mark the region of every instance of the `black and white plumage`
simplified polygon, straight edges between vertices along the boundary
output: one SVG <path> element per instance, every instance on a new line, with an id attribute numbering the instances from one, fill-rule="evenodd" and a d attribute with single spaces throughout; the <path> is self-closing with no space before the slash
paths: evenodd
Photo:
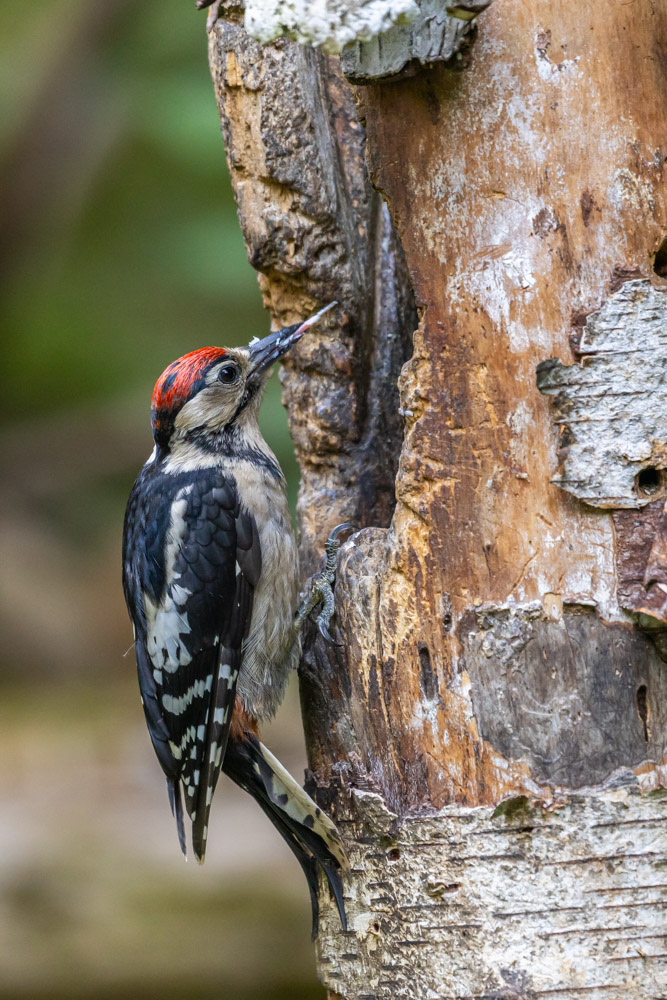
<path id="1" fill-rule="evenodd" d="M 253 596 L 261 571 L 261 555 L 257 529 L 252 516 L 241 508 L 234 479 L 215 467 L 205 468 L 195 476 L 190 472 L 168 475 L 155 460 L 144 468 L 133 489 L 127 509 L 126 560 L 126 588 L 128 605 L 138 611 L 135 627 L 140 683 L 150 734 L 159 759 L 171 782 L 175 812 L 180 815 L 180 781 L 184 786 L 187 813 L 193 818 L 193 843 L 196 856 L 204 857 L 208 811 L 227 741 L 236 691 L 243 641 L 249 629 Z"/>
<path id="2" fill-rule="evenodd" d="M 321 314 L 306 323 L 272 334 L 245 349 L 203 348 L 173 362 L 156 382 L 151 415 L 156 448 L 132 488 L 125 517 L 123 556 L 124 593 L 133 624 L 140 689 L 151 741 L 166 777 L 181 844 L 185 854 L 185 814 L 191 819 L 193 851 L 198 861 L 204 861 L 211 803 L 221 769 L 255 797 L 297 856 L 308 879 L 313 905 L 313 927 L 317 927 L 317 869 L 324 870 L 344 922 L 341 875 L 346 861 L 334 826 L 258 739 L 258 723 L 273 714 L 282 697 L 289 672 L 297 664 L 301 646 L 294 620 L 298 583 L 296 547 L 281 470 L 258 430 L 257 414 L 266 377 L 271 366 Z"/>

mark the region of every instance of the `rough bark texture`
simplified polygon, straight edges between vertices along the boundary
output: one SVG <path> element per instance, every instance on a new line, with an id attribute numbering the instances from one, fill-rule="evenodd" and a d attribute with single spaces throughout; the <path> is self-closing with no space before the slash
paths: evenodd
<path id="1" fill-rule="evenodd" d="M 664 163 L 667 8 L 659 4 L 583 4 L 578 0 L 497 0 L 482 16 L 462 71 L 441 65 L 396 83 L 366 86 L 357 91 L 371 177 L 389 204 L 421 314 L 412 356 L 399 378 L 402 428 L 393 384 L 412 322 L 400 253 L 388 219 L 365 179 L 362 130 L 336 61 L 282 41 L 262 49 L 246 36 L 233 3 L 211 37 L 211 59 L 243 232 L 266 299 L 279 322 L 288 322 L 335 296 L 343 305 L 328 331 L 306 341 L 284 380 L 285 396 L 304 476 L 299 510 L 306 570 L 332 524 L 347 517 L 365 526 L 341 551 L 337 587 L 337 647 L 309 643 L 301 669 L 312 790 L 340 822 L 354 862 L 347 895 L 352 929 L 345 938 L 328 912 L 317 944 L 321 973 L 334 998 L 654 998 L 667 996 L 664 933 L 666 824 L 660 789 L 667 777 L 664 637 L 667 533 L 661 502 L 667 400 L 655 357 L 664 348 L 662 256 L 667 223 Z M 583 429 L 605 409 L 604 462 L 584 462 L 586 487 L 578 491 L 567 471 L 585 455 Z M 630 378 L 622 409 L 632 417 L 622 432 L 607 387 Z M 632 348 L 633 358 L 604 355 L 604 337 Z M 582 348 L 582 332 L 596 335 L 595 357 Z M 511 802 L 527 813 L 517 824 Z"/>
<path id="2" fill-rule="evenodd" d="M 352 848 L 353 869 L 365 875 L 353 882 L 349 896 L 353 932 L 342 942 L 330 913 L 321 936 L 340 939 L 340 948 L 323 951 L 320 968 L 331 998 L 413 997 L 422 1000 L 504 1000 L 593 997 L 597 1000 L 664 997 L 667 986 L 666 954 L 667 916 L 664 892 L 667 839 L 661 835 L 666 820 L 667 798 L 646 799 L 626 781 L 634 777 L 630 772 L 595 794 L 577 793 L 542 810 L 531 807 L 525 800 L 512 800 L 504 809 L 447 807 L 434 816 L 410 816 L 400 821 L 377 794 L 353 792 L 354 821 L 341 825 Z"/>
<path id="3" fill-rule="evenodd" d="M 556 358 L 541 363 L 537 370 L 539 391 L 553 397 L 559 436 L 559 457 L 563 470 L 552 481 L 586 503 L 603 508 L 640 508 L 665 491 L 665 470 L 667 457 L 667 288 L 655 289 L 648 280 L 626 281 L 597 312 L 587 318 L 573 346 L 579 363 L 564 365 Z"/>
<path id="4" fill-rule="evenodd" d="M 298 509 L 302 538 L 302 568 L 312 573 L 321 555 L 323 540 L 334 525 L 348 519 L 359 525 L 389 523 L 394 506 L 394 482 L 402 433 L 396 378 L 409 352 L 416 316 L 402 253 L 395 240 L 387 209 L 369 184 L 364 160 L 364 135 L 358 121 L 351 92 L 340 72 L 338 60 L 284 40 L 265 48 L 248 37 L 242 23 L 242 4 L 231 2 L 211 34 L 210 53 L 228 159 L 250 261 L 259 270 L 261 291 L 277 325 L 289 324 L 335 298 L 341 306 L 292 352 L 283 382 L 292 432 L 303 474 Z"/>
<path id="5" fill-rule="evenodd" d="M 415 72 L 418 67 L 441 61 L 449 61 L 457 56 L 474 29 L 474 16 L 491 1 L 469 4 L 464 3 L 459 7 L 444 4 L 439 0 L 421 0 L 418 13 L 408 24 L 397 24 L 371 38 L 352 42 L 345 47 L 341 56 L 343 70 L 350 81 L 361 84 L 383 79 L 390 79 L 402 73 Z M 455 15 L 450 14 L 449 10 L 457 10 Z M 474 8 L 466 11 L 465 6 Z"/>

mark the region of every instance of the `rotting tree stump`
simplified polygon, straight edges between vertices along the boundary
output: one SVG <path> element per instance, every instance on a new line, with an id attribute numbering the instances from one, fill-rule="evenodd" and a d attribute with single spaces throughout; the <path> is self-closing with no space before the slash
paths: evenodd
<path id="1" fill-rule="evenodd" d="M 354 520 L 361 528 L 341 550 L 336 593 L 336 648 L 310 636 L 300 678 L 313 792 L 339 823 L 353 863 L 346 897 L 351 929 L 344 936 L 324 896 L 318 967 L 332 998 L 525 998 L 649 1000 L 667 996 L 667 642 L 667 524 L 663 509 L 667 487 L 667 284 L 663 273 L 667 230 L 667 5 L 496 0 L 482 15 L 462 59 L 425 68 L 406 78 L 351 88 L 338 59 L 282 39 L 263 47 L 246 35 L 240 2 L 230 0 L 210 35 L 210 58 L 241 226 L 266 304 L 282 326 L 335 298 L 341 303 L 323 329 L 302 341 L 283 371 L 284 396 L 302 472 L 299 512 L 304 575 L 313 570 L 327 532 L 340 520 Z"/>

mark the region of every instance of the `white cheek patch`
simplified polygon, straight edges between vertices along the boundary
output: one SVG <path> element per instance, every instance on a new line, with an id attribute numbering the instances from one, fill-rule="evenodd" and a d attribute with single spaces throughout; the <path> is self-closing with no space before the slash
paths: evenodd
<path id="1" fill-rule="evenodd" d="M 183 405 L 175 417 L 174 424 L 175 429 L 186 430 L 204 426 L 213 430 L 222 428 L 230 421 L 236 412 L 240 396 L 243 390 L 243 383 L 239 382 L 233 386 L 226 387 L 214 380 L 214 384 L 205 387 Z"/>

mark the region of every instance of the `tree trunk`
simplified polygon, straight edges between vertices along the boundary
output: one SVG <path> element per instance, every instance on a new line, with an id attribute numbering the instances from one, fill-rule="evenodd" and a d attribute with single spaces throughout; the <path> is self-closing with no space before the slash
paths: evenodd
<path id="1" fill-rule="evenodd" d="M 667 796 L 667 676 L 664 624 L 667 620 L 667 281 L 667 199 L 665 191 L 667 5 L 659 2 L 584 4 L 579 0 L 497 0 L 482 15 L 461 57 L 422 69 L 409 78 L 359 86 L 354 95 L 338 59 L 282 39 L 263 47 L 244 31 L 241 3 L 231 0 L 211 33 L 210 56 L 241 225 L 267 306 L 282 325 L 335 298 L 340 303 L 326 329 L 303 340 L 283 374 L 285 397 L 302 472 L 299 515 L 304 573 L 311 572 L 328 531 L 340 520 L 354 520 L 362 529 L 341 549 L 336 592 L 336 648 L 311 635 L 300 672 L 312 791 L 338 822 L 353 862 L 346 898 L 351 930 L 343 935 L 324 892 L 319 970 L 332 998 L 536 998 L 664 998 L 667 994 Z M 376 42 L 372 60 L 362 42 L 342 63 L 355 80 L 389 75 L 374 59 L 383 47 Z M 411 33 L 409 70 L 419 62 Z"/>

